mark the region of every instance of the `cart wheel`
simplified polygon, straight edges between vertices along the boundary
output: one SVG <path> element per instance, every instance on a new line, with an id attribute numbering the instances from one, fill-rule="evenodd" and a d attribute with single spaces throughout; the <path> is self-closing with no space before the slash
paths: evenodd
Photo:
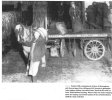
<path id="1" fill-rule="evenodd" d="M 63 57 L 65 56 L 65 40 L 63 39 L 61 40 L 60 49 L 60 56 Z"/>
<path id="2" fill-rule="evenodd" d="M 97 40 L 91 40 L 88 42 L 87 43 L 84 48 L 84 53 L 87 58 L 91 60 L 98 60 L 102 58 L 104 56 L 105 52 L 105 47 L 102 43 L 101 41 Z"/>

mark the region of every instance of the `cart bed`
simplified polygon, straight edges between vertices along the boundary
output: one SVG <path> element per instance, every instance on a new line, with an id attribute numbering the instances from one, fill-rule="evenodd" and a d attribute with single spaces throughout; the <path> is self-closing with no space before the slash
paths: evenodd
<path id="1" fill-rule="evenodd" d="M 68 30 L 67 34 L 63 35 L 60 34 L 58 30 L 50 30 L 48 31 L 49 35 L 48 38 L 74 38 L 87 37 L 98 37 L 96 38 L 101 37 L 106 37 L 111 36 L 111 32 L 107 31 L 100 30 L 98 29 L 99 30 L 95 29 L 87 29 L 81 32 L 79 32 L 75 33 L 71 31 L 73 30 Z"/>

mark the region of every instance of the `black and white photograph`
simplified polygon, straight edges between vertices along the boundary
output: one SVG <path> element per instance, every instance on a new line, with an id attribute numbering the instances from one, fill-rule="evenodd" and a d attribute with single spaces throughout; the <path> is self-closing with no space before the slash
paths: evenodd
<path id="1" fill-rule="evenodd" d="M 40 82 L 54 83 L 59 82 L 74 82 L 78 83 L 83 82 L 92 82 L 96 81 L 101 82 L 108 82 L 112 83 L 112 40 L 111 36 L 112 30 L 112 2 L 96 2 L 76 1 L 2 1 L 2 82 Z"/>
<path id="2" fill-rule="evenodd" d="M 2 84 L 9 83 L 30 83 L 30 85 L 36 83 L 54 83 L 59 84 L 57 83 L 68 84 L 83 84 L 81 83 L 90 84 L 97 83 L 112 84 L 112 1 L 105 1 L 107 0 L 101 1 L 92 1 L 88 0 L 84 1 L 42 1 L 38 0 L 34 1 L 7 1 L 3 0 L 2 3 L 2 63 Z M 112 90 L 110 94 L 112 96 Z"/>

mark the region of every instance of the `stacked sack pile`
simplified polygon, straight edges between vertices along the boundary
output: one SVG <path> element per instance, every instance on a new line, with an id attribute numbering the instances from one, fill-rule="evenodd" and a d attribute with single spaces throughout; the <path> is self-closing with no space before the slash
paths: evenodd
<path id="1" fill-rule="evenodd" d="M 108 26 L 108 10 L 109 12 L 108 5 L 105 3 L 103 3 L 99 2 L 101 3 L 97 2 L 93 2 L 92 5 L 88 6 L 87 10 L 86 8 L 87 17 L 86 15 L 87 19 L 87 22 L 90 23 L 94 24 L 95 25 L 99 27 L 97 28 L 101 27 L 100 28 L 104 29 L 105 26 Z"/>

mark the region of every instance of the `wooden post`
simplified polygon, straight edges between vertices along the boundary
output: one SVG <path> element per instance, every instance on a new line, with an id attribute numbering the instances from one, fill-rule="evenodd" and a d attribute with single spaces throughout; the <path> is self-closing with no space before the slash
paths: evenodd
<path id="1" fill-rule="evenodd" d="M 47 2 L 43 1 L 35 1 L 33 4 L 33 27 L 38 27 L 36 28 L 41 27 L 47 28 L 45 27 L 47 27 L 46 23 L 47 19 L 46 15 L 47 17 Z"/>
<path id="2" fill-rule="evenodd" d="M 84 26 L 85 23 L 85 1 L 82 1 L 82 22 Z"/>
<path id="3" fill-rule="evenodd" d="M 112 2 L 108 2 L 110 3 L 109 11 L 108 20 L 110 23 L 110 30 L 112 33 Z"/>

